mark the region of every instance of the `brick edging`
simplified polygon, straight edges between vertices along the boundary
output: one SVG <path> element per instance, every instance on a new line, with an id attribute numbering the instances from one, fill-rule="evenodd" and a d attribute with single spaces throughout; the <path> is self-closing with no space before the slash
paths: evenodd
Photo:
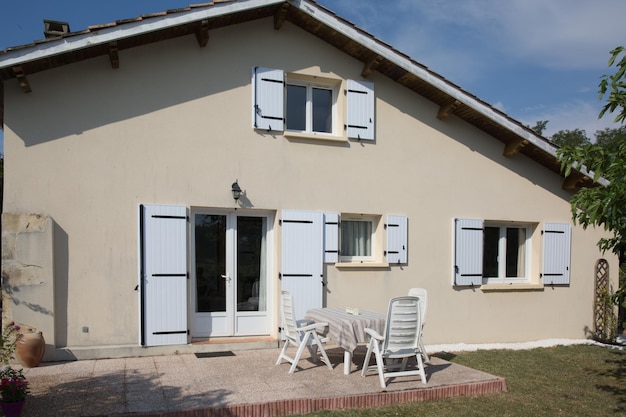
<path id="1" fill-rule="evenodd" d="M 324 410 L 357 409 L 382 407 L 390 405 L 402 403 L 432 401 L 448 398 L 463 396 L 478 396 L 506 392 L 507 387 L 505 378 L 498 378 L 490 381 L 398 391 L 392 391 L 336 397 L 318 398 L 302 398 L 256 403 L 234 405 L 221 407 L 142 414 L 118 414 L 114 417 L 134 416 L 151 417 L 277 417 L 296 414 L 306 414 Z"/>

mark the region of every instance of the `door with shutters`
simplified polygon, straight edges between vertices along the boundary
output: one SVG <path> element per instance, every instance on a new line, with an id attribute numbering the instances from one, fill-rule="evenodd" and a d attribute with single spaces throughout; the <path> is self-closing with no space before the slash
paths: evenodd
<path id="1" fill-rule="evenodd" d="M 271 246 L 271 214 L 242 210 L 232 211 L 208 209 L 192 209 L 191 241 L 193 246 L 191 251 L 192 279 L 192 312 L 191 335 L 196 338 L 256 335 L 266 335 L 270 333 L 268 298 L 270 284 Z"/>
<path id="2" fill-rule="evenodd" d="M 187 318 L 188 314 L 187 303 L 187 207 L 156 205 L 140 205 L 140 212 L 140 333 L 141 345 L 146 346 L 186 344 L 188 339 Z"/>
<path id="3" fill-rule="evenodd" d="M 282 228 L 282 249 L 281 282 L 282 290 L 291 292 L 294 300 L 296 318 L 300 319 L 304 318 L 306 311 L 312 308 L 321 308 L 323 303 L 323 293 L 324 231 L 327 227 L 324 220 L 324 214 L 320 212 L 293 210 L 283 210 L 281 222 Z"/>

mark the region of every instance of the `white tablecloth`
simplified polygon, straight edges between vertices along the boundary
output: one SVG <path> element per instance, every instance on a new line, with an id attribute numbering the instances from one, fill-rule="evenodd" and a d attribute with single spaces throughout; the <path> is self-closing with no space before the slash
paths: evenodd
<path id="1" fill-rule="evenodd" d="M 358 315 L 347 314 L 345 308 L 333 307 L 335 308 L 325 308 L 311 309 L 306 312 L 305 318 L 313 320 L 316 322 L 328 322 L 327 336 L 348 352 L 352 353 L 359 343 L 364 343 L 369 341 L 367 336 L 364 331 L 365 328 L 371 328 L 383 335 L 385 326 L 386 316 L 382 314 L 360 309 Z"/>

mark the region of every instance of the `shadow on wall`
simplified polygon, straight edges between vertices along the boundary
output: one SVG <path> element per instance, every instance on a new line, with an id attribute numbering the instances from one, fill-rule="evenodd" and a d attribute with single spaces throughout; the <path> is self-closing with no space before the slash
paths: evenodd
<path id="1" fill-rule="evenodd" d="M 120 69 L 112 69 L 107 56 L 98 57 L 50 71 L 34 74 L 30 78 L 33 91 L 28 94 L 22 93 L 17 84 L 6 84 L 5 93 L 8 102 L 6 124 L 29 147 L 72 135 L 80 135 L 103 126 L 138 117 L 239 88 L 251 82 L 251 68 L 246 57 L 254 53 L 252 43 L 248 42 L 237 55 L 227 50 L 231 44 L 222 40 L 215 40 L 206 48 L 199 48 L 193 35 L 175 39 L 120 52 Z M 205 126 L 210 117 L 201 119 L 191 117 L 192 122 Z M 171 126 L 181 121 L 169 120 L 164 126 Z M 217 55 L 228 59 L 214 59 Z M 219 31 L 213 37 L 219 37 Z M 33 124 L 33 118 L 39 122 Z M 247 108 L 242 110 L 249 114 Z"/>
<path id="2" fill-rule="evenodd" d="M 57 359 L 55 346 L 65 345 L 67 338 L 65 329 L 67 320 L 67 309 L 68 241 L 67 234 L 48 216 L 29 213 L 2 213 L 3 228 L 2 249 L 2 285 L 3 319 L 34 328 L 42 332 L 47 344 L 44 361 Z M 60 335 L 55 329 L 63 329 Z M 59 321 L 65 325 L 59 327 Z"/>
<path id="3" fill-rule="evenodd" d="M 54 255 L 54 298 L 55 318 L 54 322 L 55 330 L 55 340 L 57 346 L 67 346 L 68 306 L 68 292 L 69 260 L 68 235 L 62 227 L 53 221 L 54 227 L 53 251 Z"/>

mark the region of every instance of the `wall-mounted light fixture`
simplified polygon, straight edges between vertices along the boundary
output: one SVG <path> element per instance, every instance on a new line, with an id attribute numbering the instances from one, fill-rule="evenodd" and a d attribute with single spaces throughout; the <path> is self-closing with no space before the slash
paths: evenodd
<path id="1" fill-rule="evenodd" d="M 237 181 L 237 179 L 232 185 L 232 192 L 234 200 L 237 201 L 240 197 L 242 193 L 242 191 Z"/>

